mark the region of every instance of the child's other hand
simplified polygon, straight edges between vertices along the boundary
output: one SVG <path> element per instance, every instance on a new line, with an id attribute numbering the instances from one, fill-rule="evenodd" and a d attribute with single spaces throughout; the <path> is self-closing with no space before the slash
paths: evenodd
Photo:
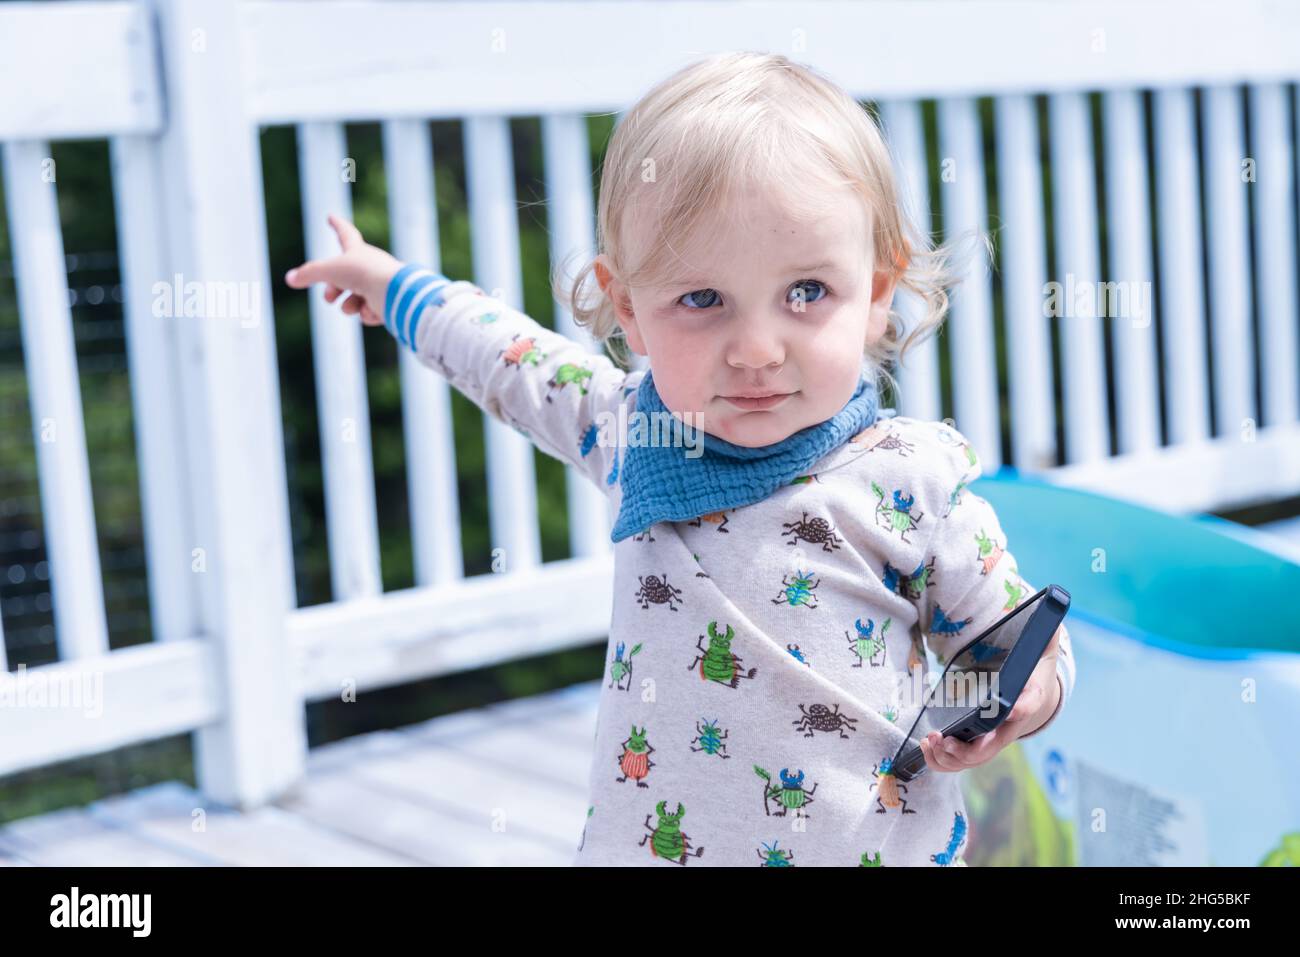
<path id="1" fill-rule="evenodd" d="M 1015 740 L 1037 729 L 1053 714 L 1059 701 L 1061 690 L 1056 674 L 1056 666 L 1061 632 L 1058 628 L 1008 716 L 998 727 L 968 742 L 933 731 L 919 742 L 928 766 L 932 770 L 954 772 L 984 764 Z"/>
<path id="2" fill-rule="evenodd" d="M 332 258 L 312 260 L 286 272 L 285 281 L 291 288 L 304 289 L 318 282 L 326 282 L 325 301 L 333 303 L 347 290 L 352 293 L 341 305 L 341 311 L 348 315 L 360 314 L 363 324 L 381 326 L 388 283 L 401 267 L 401 263 L 386 251 L 366 243 L 353 223 L 333 214 L 328 220 L 338 237 L 343 253 Z"/>

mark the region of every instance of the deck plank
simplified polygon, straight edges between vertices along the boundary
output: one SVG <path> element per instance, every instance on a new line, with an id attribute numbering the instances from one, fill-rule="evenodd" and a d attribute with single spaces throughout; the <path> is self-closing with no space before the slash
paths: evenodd
<path id="1" fill-rule="evenodd" d="M 15 821 L 0 830 L 0 844 L 17 859 L 38 866 L 194 866 L 204 863 L 191 854 L 181 853 L 140 837 L 128 830 L 119 829 L 95 818 L 86 808 L 69 808 Z"/>
<path id="2" fill-rule="evenodd" d="M 108 799 L 91 807 L 99 818 L 162 845 L 204 856 L 219 864 L 249 866 L 282 865 L 330 866 L 344 864 L 351 866 L 407 866 L 414 860 L 387 852 L 324 828 L 271 804 L 243 813 L 206 800 L 202 795 L 176 781 L 134 791 L 125 797 Z M 192 825 L 194 810 L 200 808 L 205 812 L 205 828 L 197 831 Z"/>
<path id="3" fill-rule="evenodd" d="M 594 744 L 600 691 L 600 681 L 575 686 L 577 693 L 568 693 L 557 700 L 564 705 L 542 717 L 541 721 L 551 733 L 564 734 L 589 751 Z M 571 692 L 575 689 L 565 689 Z"/>
<path id="4" fill-rule="evenodd" d="M 408 749 L 362 764 L 353 772 L 366 783 L 448 813 L 464 822 L 459 834 L 463 840 L 472 838 L 474 829 L 493 834 L 497 828 L 516 829 L 533 838 L 547 842 L 560 850 L 575 851 L 581 832 L 586 797 L 585 784 L 565 786 L 512 769 L 485 763 L 448 747 L 433 745 Z"/>
<path id="5" fill-rule="evenodd" d="M 464 820 L 441 809 L 377 789 L 356 776 L 343 773 L 313 775 L 289 797 L 277 804 L 290 813 L 350 836 L 369 845 L 411 857 L 419 863 L 432 866 L 560 866 L 569 864 L 572 854 L 537 840 L 515 829 L 502 833 L 468 825 Z"/>
<path id="6" fill-rule="evenodd" d="M 481 732 L 473 736 L 438 745 L 461 753 L 471 759 L 487 763 L 518 776 L 521 787 L 527 788 L 532 780 L 546 780 L 563 789 L 586 791 L 591 767 L 592 755 L 590 747 L 584 747 L 559 734 L 552 734 L 546 725 L 539 723 L 529 727 L 503 726 Z"/>
<path id="7" fill-rule="evenodd" d="M 355 736 L 310 749 L 303 778 L 292 790 L 267 806 L 243 814 L 208 799 L 181 781 L 169 781 L 73 808 L 22 819 L 0 828 L 0 866 L 242 866 L 291 865 L 568 866 L 582 832 L 600 681 L 592 681 L 547 693 L 442 716 L 407 727 Z M 194 829 L 194 810 L 205 811 L 205 830 Z"/>

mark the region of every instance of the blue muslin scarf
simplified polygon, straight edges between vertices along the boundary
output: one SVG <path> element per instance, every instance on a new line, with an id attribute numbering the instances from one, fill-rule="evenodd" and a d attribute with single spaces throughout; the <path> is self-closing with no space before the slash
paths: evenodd
<path id="1" fill-rule="evenodd" d="M 628 427 L 628 439 L 619 476 L 623 498 L 610 538 L 615 543 L 658 522 L 683 520 L 760 501 L 803 474 L 822 457 L 877 421 L 880 415 L 875 379 L 865 362 L 855 392 L 843 408 L 831 418 L 801 430 L 776 443 L 756 448 L 739 446 L 683 423 L 668 411 L 657 392 L 650 369 L 646 371 L 636 393 L 636 412 L 662 423 L 672 422 L 675 435 L 684 441 L 645 442 L 645 420 L 639 415 Z M 702 447 L 701 455 L 687 456 L 687 448 Z"/>

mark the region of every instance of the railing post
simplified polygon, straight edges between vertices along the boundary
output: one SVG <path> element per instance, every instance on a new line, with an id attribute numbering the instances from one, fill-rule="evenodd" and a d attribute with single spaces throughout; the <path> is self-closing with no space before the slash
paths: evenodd
<path id="1" fill-rule="evenodd" d="M 179 397 L 192 491 L 194 539 L 189 559 L 198 584 L 197 625 L 212 643 L 213 682 L 217 685 L 222 717 L 195 733 L 196 779 L 206 797 L 242 808 L 254 807 L 280 795 L 302 775 L 306 750 L 303 705 L 296 664 L 286 637 L 286 615 L 293 605 L 287 494 L 273 322 L 268 310 L 259 167 L 244 102 L 239 4 L 234 0 L 154 0 L 168 113 L 158 149 L 170 269 L 157 279 L 155 306 L 176 321 Z"/>

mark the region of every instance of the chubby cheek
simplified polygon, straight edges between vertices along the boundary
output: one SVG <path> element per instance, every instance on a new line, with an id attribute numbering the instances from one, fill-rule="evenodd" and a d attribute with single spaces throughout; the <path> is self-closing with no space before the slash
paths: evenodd
<path id="1" fill-rule="evenodd" d="M 822 393 L 833 392 L 845 392 L 844 401 L 847 401 L 856 387 L 861 373 L 863 358 L 860 345 L 856 350 L 851 344 L 846 344 L 845 348 L 832 355 L 828 355 L 817 366 L 820 373 L 817 377 L 816 381 Z"/>
<path id="2" fill-rule="evenodd" d="M 704 338 L 685 335 L 665 324 L 661 324 L 648 331 L 647 345 L 656 388 L 665 405 L 673 412 L 701 413 L 713 395 L 710 388 L 714 376 L 712 364 L 715 360 L 711 344 Z"/>
<path id="3" fill-rule="evenodd" d="M 797 364 L 801 389 L 805 398 L 816 401 L 828 401 L 832 394 L 846 390 L 850 393 L 857 383 L 863 362 L 863 349 L 861 341 L 855 341 L 848 336 L 823 337 L 814 343 L 808 343 L 802 352 L 792 357 Z"/>
<path id="4" fill-rule="evenodd" d="M 689 367 L 689 358 L 683 356 L 678 357 L 652 358 L 655 386 L 665 406 L 673 412 L 698 414 L 703 412 L 711 393 L 707 390 L 708 377 L 704 368 Z"/>

